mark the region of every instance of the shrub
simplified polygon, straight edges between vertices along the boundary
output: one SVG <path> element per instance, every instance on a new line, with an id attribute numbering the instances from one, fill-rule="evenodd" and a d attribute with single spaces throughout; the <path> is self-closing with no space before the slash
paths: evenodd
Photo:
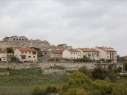
<path id="1" fill-rule="evenodd" d="M 97 89 L 93 89 L 90 93 L 90 95 L 101 95 L 101 91 Z"/>
<path id="2" fill-rule="evenodd" d="M 58 91 L 57 87 L 53 86 L 48 86 L 46 89 L 46 93 L 57 93 Z"/>
<path id="3" fill-rule="evenodd" d="M 80 72 L 74 72 L 69 78 L 69 86 L 76 87 L 77 86 L 78 87 L 86 85 L 86 87 L 92 84 L 92 80 L 87 76 L 84 74 Z"/>
<path id="4" fill-rule="evenodd" d="M 86 91 L 82 88 L 69 88 L 67 91 L 62 94 L 63 95 L 88 95 L 87 91 Z"/>
<path id="5" fill-rule="evenodd" d="M 127 87 L 123 85 L 114 85 L 112 93 L 112 95 L 127 95 Z"/>
<path id="6" fill-rule="evenodd" d="M 88 77 L 92 77 L 92 75 L 90 71 L 84 66 L 84 67 L 79 68 L 79 72 L 81 72 L 88 76 Z"/>
<path id="7" fill-rule="evenodd" d="M 95 68 L 92 72 L 92 77 L 95 79 L 102 79 L 102 80 L 106 78 L 108 74 L 108 71 L 101 68 L 102 67 L 99 67 Z"/>
<path id="8" fill-rule="evenodd" d="M 41 89 L 43 88 L 41 88 L 38 86 L 34 88 L 32 92 L 32 95 L 44 95 L 45 92 L 43 92 L 45 91 Z"/>
<path id="9" fill-rule="evenodd" d="M 87 91 L 85 91 L 82 87 L 80 90 L 80 88 L 76 90 L 76 95 L 88 95 Z"/>
<path id="10" fill-rule="evenodd" d="M 62 95 L 76 95 L 76 89 L 72 88 L 69 88 L 66 92 L 62 92 Z"/>
<path id="11" fill-rule="evenodd" d="M 100 95 L 111 95 L 112 93 L 112 84 L 110 82 L 106 81 L 99 80 L 94 82 L 95 84 L 95 89 L 97 89 L 96 92 L 96 94 L 94 93 L 96 95 L 98 93 Z"/>

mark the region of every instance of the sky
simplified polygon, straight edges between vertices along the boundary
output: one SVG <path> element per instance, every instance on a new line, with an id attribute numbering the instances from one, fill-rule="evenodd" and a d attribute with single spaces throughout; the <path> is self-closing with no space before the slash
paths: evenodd
<path id="1" fill-rule="evenodd" d="M 112 47 L 116 49 L 120 55 L 127 55 L 127 43 L 126 45 L 127 38 L 127 0 L 0 0 L 0 39 L 1 39 L 6 36 L 18 35 L 20 36 L 24 35 L 31 39 L 35 39 L 48 40 L 51 44 L 55 44 L 66 43 L 73 46 L 74 47 L 88 47 L 105 46 Z"/>

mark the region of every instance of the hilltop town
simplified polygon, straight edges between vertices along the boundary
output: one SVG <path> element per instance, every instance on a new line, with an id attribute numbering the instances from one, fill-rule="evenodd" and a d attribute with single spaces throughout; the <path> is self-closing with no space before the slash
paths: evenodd
<path id="1" fill-rule="evenodd" d="M 9 37 L 5 37 L 1 42 L 0 40 L 0 62 L 9 62 L 14 61 L 13 59 L 15 58 L 15 61 L 18 62 L 23 62 L 21 63 L 28 62 L 34 62 L 32 63 L 41 62 L 47 62 L 51 61 L 60 62 L 68 62 L 73 61 L 82 62 L 80 61 L 89 62 L 94 62 L 101 63 L 99 62 L 108 63 L 112 63 L 116 64 L 117 62 L 117 50 L 113 49 L 115 48 L 108 47 L 104 47 L 86 48 L 87 47 L 79 48 L 74 48 L 65 44 L 60 44 L 56 46 L 54 45 L 50 45 L 50 43 L 49 42 L 45 40 L 46 41 L 36 40 L 29 40 L 27 37 L 23 36 L 13 36 Z"/>

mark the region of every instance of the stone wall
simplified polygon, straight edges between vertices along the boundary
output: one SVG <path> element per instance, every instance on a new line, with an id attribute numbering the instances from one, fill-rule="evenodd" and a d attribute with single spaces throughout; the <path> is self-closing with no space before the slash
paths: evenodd
<path id="1" fill-rule="evenodd" d="M 0 48 L 6 48 L 10 47 L 14 48 L 21 47 L 33 47 L 42 49 L 45 48 L 49 48 L 50 46 L 50 44 L 48 42 L 44 41 L 28 40 L 30 41 L 0 41 Z"/>

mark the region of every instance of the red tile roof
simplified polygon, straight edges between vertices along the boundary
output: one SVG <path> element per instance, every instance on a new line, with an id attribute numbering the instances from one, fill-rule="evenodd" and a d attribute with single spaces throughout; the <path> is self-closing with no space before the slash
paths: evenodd
<path id="1" fill-rule="evenodd" d="M 19 51 L 24 52 L 36 52 L 36 50 L 32 48 L 18 48 Z"/>
<path id="2" fill-rule="evenodd" d="M 80 50 L 76 49 L 67 49 L 71 52 L 80 52 Z"/>
<path id="3" fill-rule="evenodd" d="M 99 51 L 93 48 L 78 48 L 84 52 L 99 52 Z"/>
<path id="4" fill-rule="evenodd" d="M 110 52 L 115 52 L 117 51 L 113 48 L 109 47 L 98 47 L 96 48 L 101 49 L 105 51 L 110 51 L 108 52 L 112 51 Z"/>

